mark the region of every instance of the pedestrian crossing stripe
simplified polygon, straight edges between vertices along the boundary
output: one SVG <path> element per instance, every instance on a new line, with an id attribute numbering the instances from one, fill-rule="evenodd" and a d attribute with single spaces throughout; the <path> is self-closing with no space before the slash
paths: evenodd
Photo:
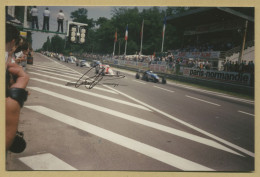
<path id="1" fill-rule="evenodd" d="M 24 106 L 27 108 L 49 117 L 56 120 L 64 123 L 74 127 L 90 133 L 94 135 L 102 138 L 137 152 L 167 164 L 179 169 L 186 171 L 216 171 L 213 169 L 181 157 L 159 149 L 155 147 L 151 146 L 135 140 L 107 130 L 88 123 L 82 121 L 50 109 L 45 107 L 39 106 Z"/>
<path id="2" fill-rule="evenodd" d="M 53 155 L 49 153 L 44 153 L 46 154 L 40 154 L 31 156 L 23 157 L 19 158 L 20 162 L 21 161 L 33 170 L 77 170 L 77 169 Z"/>
<path id="3" fill-rule="evenodd" d="M 231 147 L 232 148 L 242 152 L 252 157 L 255 157 L 255 154 L 252 152 L 248 150 L 230 142 L 226 140 L 212 134 L 197 127 L 189 123 L 175 117 L 154 107 L 147 104 L 126 94 L 117 90 L 114 88 L 107 86 L 103 86 L 115 91 L 122 95 L 123 95 L 128 98 L 140 104 L 145 106 L 150 109 L 171 119 L 194 130 L 215 140 L 221 143 Z"/>
<path id="4" fill-rule="evenodd" d="M 62 95 L 58 93 L 49 91 L 41 88 L 35 87 L 29 87 L 30 89 L 58 98 L 71 102 L 78 105 L 87 107 L 88 108 L 93 109 L 100 112 L 120 118 L 133 122 L 149 127 L 168 133 L 199 143 L 218 149 L 234 154 L 241 156 L 244 156 L 212 140 L 204 138 L 182 131 L 156 123 L 149 121 L 133 116 L 117 111 L 113 110 L 100 106 L 86 102 Z"/>
<path id="5" fill-rule="evenodd" d="M 30 78 L 30 80 L 32 80 L 44 83 L 58 87 L 65 88 L 63 89 L 71 90 L 77 92 L 83 93 L 84 94 L 89 95 L 100 98 L 115 102 L 129 106 L 130 106 L 144 110 L 149 111 L 150 111 L 149 109 L 141 105 L 139 105 L 135 103 L 133 103 L 118 99 L 110 97 L 103 95 L 98 94 L 86 91 L 87 90 L 82 90 L 77 88 L 69 87 L 64 85 L 51 82 L 40 79 L 34 78 Z M 29 87 L 27 88 L 32 88 L 33 90 L 33 87 Z"/>
<path id="6" fill-rule="evenodd" d="M 50 76 L 52 75 L 56 75 L 65 77 L 67 77 L 61 74 L 51 73 L 51 75 L 46 75 L 34 72 L 28 72 L 29 74 L 33 74 L 44 77 L 51 78 L 56 80 L 63 81 L 67 83 L 67 82 L 71 82 L 68 80 L 62 79 L 60 78 Z M 110 93 L 117 94 L 118 94 L 118 93 L 107 88 L 108 89 L 97 87 L 99 86 L 95 86 L 95 87 L 91 89 L 98 90 Z M 71 78 L 72 79 L 77 80 L 78 78 L 68 76 L 67 78 Z M 50 72 L 43 71 L 37 71 L 39 72 L 48 73 Z"/>

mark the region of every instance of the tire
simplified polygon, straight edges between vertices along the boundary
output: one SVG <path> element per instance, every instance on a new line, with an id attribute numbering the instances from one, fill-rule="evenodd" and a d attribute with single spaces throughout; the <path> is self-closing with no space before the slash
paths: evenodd
<path id="1" fill-rule="evenodd" d="M 162 84 L 166 84 L 166 80 L 163 76 L 162 79 Z"/>
<path id="2" fill-rule="evenodd" d="M 139 79 L 140 77 L 139 73 L 136 73 L 136 79 Z"/>

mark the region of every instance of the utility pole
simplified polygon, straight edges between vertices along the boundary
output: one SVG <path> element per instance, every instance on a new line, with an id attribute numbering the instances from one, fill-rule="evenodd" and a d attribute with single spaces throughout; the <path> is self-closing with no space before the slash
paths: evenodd
<path id="1" fill-rule="evenodd" d="M 120 55 L 120 47 L 121 39 L 119 39 L 119 50 L 118 55 Z"/>
<path id="2" fill-rule="evenodd" d="M 28 28 L 27 19 L 27 6 L 25 6 L 24 9 L 24 20 L 23 27 Z"/>
<path id="3" fill-rule="evenodd" d="M 240 64 L 242 62 L 245 45 L 246 37 L 247 32 L 248 20 L 245 21 L 244 33 L 242 43 L 241 51 L 239 55 L 238 62 Z"/>

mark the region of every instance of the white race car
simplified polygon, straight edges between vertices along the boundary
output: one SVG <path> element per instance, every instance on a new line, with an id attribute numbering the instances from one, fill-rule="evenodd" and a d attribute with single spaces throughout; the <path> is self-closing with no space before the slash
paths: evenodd
<path id="1" fill-rule="evenodd" d="M 114 70 L 113 72 L 112 67 L 111 69 L 109 65 L 97 65 L 96 68 L 96 74 L 101 73 L 103 75 L 115 75 Z"/>

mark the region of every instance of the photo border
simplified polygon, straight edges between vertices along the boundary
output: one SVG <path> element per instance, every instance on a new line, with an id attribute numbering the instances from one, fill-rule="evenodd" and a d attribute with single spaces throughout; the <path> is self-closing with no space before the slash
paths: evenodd
<path id="1" fill-rule="evenodd" d="M 1 119 L 0 124 L 0 138 L 1 142 L 0 151 L 1 155 L 0 166 L 0 176 L 3 177 L 7 176 L 10 177 L 27 177 L 31 176 L 36 177 L 72 177 L 84 177 L 88 176 L 95 177 L 132 177 L 155 177 L 153 176 L 169 177 L 176 176 L 193 177 L 197 176 L 202 177 L 222 177 L 238 177 L 243 176 L 255 177 L 260 176 L 259 169 L 259 131 L 258 127 L 259 123 L 258 117 L 260 111 L 257 109 L 259 95 L 258 90 L 259 65 L 257 60 L 255 60 L 255 122 L 255 171 L 251 172 L 166 172 L 150 172 L 128 171 L 6 171 L 5 158 L 5 146 L 4 148 L 5 140 L 5 103 L 4 99 L 5 95 L 5 68 L 4 59 L 1 59 L 0 62 L 0 88 L 1 92 L 0 95 L 1 99 L 0 106 L 0 115 Z M 47 6 L 190 6 L 207 7 L 211 6 L 236 7 L 255 7 L 255 44 L 257 50 L 259 36 L 257 32 L 259 24 L 259 7 L 260 1 L 254 0 L 178 0 L 108 0 L 54 0 L 1 0 L 0 5 L 0 33 L 2 37 L 0 46 L 2 58 L 4 58 L 5 40 L 5 6 L 17 6 L 19 5 L 24 6 L 28 5 Z M 259 57 L 259 51 L 255 50 L 255 58 Z"/>

